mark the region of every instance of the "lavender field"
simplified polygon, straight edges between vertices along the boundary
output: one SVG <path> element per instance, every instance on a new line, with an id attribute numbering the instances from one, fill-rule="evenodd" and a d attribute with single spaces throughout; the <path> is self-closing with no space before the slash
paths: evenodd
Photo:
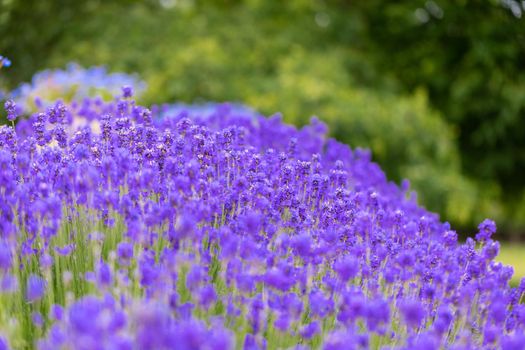
<path id="1" fill-rule="evenodd" d="M 30 97 L 34 104 L 24 105 L 23 92 L 4 106 L 10 124 L 0 126 L 0 349 L 426 349 L 525 349 L 525 306 L 522 302 L 525 282 L 511 289 L 512 268 L 496 262 L 500 244 L 492 239 L 497 224 L 488 219 L 463 243 L 452 226 L 419 205 L 407 179 L 399 186 L 389 181 L 368 150 L 354 149 L 327 136 L 327 126 L 316 118 L 300 129 L 284 123 L 279 115 L 265 116 L 235 104 L 211 104 L 204 106 L 170 105 L 147 107 L 135 103 L 132 86 L 125 86 L 109 100 L 98 97 L 59 98 L 52 101 Z"/>

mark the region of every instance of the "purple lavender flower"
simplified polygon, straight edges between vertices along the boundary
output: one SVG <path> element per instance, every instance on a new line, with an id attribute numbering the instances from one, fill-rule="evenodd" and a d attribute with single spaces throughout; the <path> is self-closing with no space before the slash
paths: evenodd
<path id="1" fill-rule="evenodd" d="M 39 276 L 33 274 L 29 276 L 27 283 L 27 288 L 26 297 L 29 302 L 33 302 L 37 301 L 41 299 L 45 293 L 46 289 L 46 283 L 44 279 Z"/>
<path id="2" fill-rule="evenodd" d="M 64 311 L 63 307 L 60 305 L 54 304 L 53 306 L 52 304 L 51 312 L 52 316 L 55 320 L 59 321 L 63 319 Z"/>
<path id="3" fill-rule="evenodd" d="M 416 301 L 407 300 L 402 302 L 400 306 L 401 312 L 406 323 L 410 327 L 419 327 L 424 319 L 426 315 L 425 311 L 422 304 Z"/>
<path id="4" fill-rule="evenodd" d="M 98 263 L 97 272 L 97 280 L 99 287 L 105 287 L 109 286 L 112 282 L 112 274 L 110 268 L 107 264 L 102 261 Z"/>
<path id="5" fill-rule="evenodd" d="M 480 223 L 478 227 L 479 231 L 476 235 L 476 240 L 481 241 L 486 241 L 490 239 L 492 235 L 496 232 L 496 225 L 494 221 L 489 219 L 485 219 L 482 223 Z"/>
<path id="6" fill-rule="evenodd" d="M 521 334 L 516 334 L 504 336 L 501 341 L 501 348 L 505 350 L 516 350 L 523 349 L 525 346 L 525 334 L 524 336 L 522 332 Z"/>
<path id="7" fill-rule="evenodd" d="M 359 266 L 357 260 L 356 260 L 349 256 L 346 256 L 339 260 L 335 263 L 333 267 L 335 272 L 338 274 L 340 279 L 344 282 L 346 282 L 356 276 L 359 270 Z"/>
<path id="8" fill-rule="evenodd" d="M 0 269 L 3 270 L 9 270 L 12 264 L 12 258 L 11 247 L 7 244 L 3 242 L 0 241 Z"/>
<path id="9" fill-rule="evenodd" d="M 217 295 L 212 285 L 205 285 L 199 292 L 199 299 L 200 305 L 207 309 L 208 308 L 217 300 Z"/>
<path id="10" fill-rule="evenodd" d="M 0 350 L 8 350 L 10 349 L 8 341 L 2 336 L 0 334 Z"/>
<path id="11" fill-rule="evenodd" d="M 18 289 L 19 285 L 18 284 L 18 279 L 13 275 L 8 273 L 3 275 L 0 281 L 0 291 L 4 293 L 15 293 Z"/>
<path id="12" fill-rule="evenodd" d="M 320 332 L 320 327 L 318 321 L 314 321 L 302 327 L 299 333 L 300 333 L 302 337 L 306 339 L 310 339 L 316 335 Z"/>
<path id="13" fill-rule="evenodd" d="M 43 326 L 44 322 L 43 316 L 38 312 L 34 312 L 33 314 L 32 312 L 32 321 L 35 326 L 40 328 Z"/>
<path id="14" fill-rule="evenodd" d="M 283 332 L 286 332 L 290 326 L 290 318 L 288 314 L 284 312 L 283 312 L 275 319 L 274 324 L 275 328 Z"/>
<path id="15" fill-rule="evenodd" d="M 124 98 L 129 98 L 133 96 L 133 90 L 132 86 L 126 85 L 127 86 L 122 86 L 122 93 Z"/>
<path id="16" fill-rule="evenodd" d="M 119 260 L 120 263 L 124 265 L 128 265 L 133 257 L 133 246 L 131 243 L 127 242 L 122 242 L 118 244 L 117 249 L 117 253 Z"/>
<path id="17" fill-rule="evenodd" d="M 500 246 L 499 242 L 490 241 L 486 243 L 487 244 L 483 247 L 483 251 L 482 253 L 486 260 L 492 260 L 497 256 L 499 252 Z"/>
<path id="18" fill-rule="evenodd" d="M 7 113 L 7 118 L 9 121 L 13 121 L 18 117 L 19 113 L 19 111 L 16 104 L 13 100 L 7 100 L 4 105 L 4 107 Z"/>

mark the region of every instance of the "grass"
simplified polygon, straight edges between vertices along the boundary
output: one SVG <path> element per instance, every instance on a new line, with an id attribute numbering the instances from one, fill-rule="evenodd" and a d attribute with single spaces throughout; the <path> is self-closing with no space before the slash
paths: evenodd
<path id="1" fill-rule="evenodd" d="M 501 242 L 501 246 L 500 253 L 496 259 L 506 265 L 511 265 L 514 269 L 514 275 L 510 285 L 517 286 L 522 278 L 525 277 L 525 243 L 521 243 Z"/>

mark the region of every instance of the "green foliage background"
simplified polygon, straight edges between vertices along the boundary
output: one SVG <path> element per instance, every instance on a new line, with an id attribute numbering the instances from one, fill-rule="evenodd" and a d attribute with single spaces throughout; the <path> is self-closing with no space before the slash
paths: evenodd
<path id="1" fill-rule="evenodd" d="M 233 1 L 178 0 L 146 1 L 73 1 L 3 0 L 0 15 L 0 52 L 13 60 L 13 67 L 2 72 L 1 83 L 11 90 L 40 69 L 64 66 L 73 60 L 85 66 L 105 65 L 112 71 L 137 72 L 148 82 L 148 89 L 142 103 L 218 101 L 235 101 L 247 104 L 266 114 L 281 112 L 287 121 L 302 125 L 314 114 L 328 123 L 334 136 L 354 147 L 371 147 L 374 157 L 393 181 L 409 178 L 421 202 L 460 228 L 471 231 L 485 217 L 495 218 L 506 235 L 516 237 L 525 231 L 525 23 L 499 1 L 478 0 L 438 1 L 368 1 L 293 0 L 282 2 L 255 0 Z"/>

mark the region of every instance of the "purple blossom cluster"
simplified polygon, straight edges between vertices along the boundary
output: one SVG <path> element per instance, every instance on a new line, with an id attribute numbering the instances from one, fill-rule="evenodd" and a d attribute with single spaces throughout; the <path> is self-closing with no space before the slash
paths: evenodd
<path id="1" fill-rule="evenodd" d="M 257 116 L 257 112 L 253 109 L 245 105 L 237 103 L 226 103 L 209 102 L 205 103 L 195 103 L 191 104 L 183 103 L 163 104 L 159 106 L 153 106 L 152 111 L 156 116 L 156 117 L 161 119 L 174 117 L 182 114 L 189 118 L 193 119 L 198 118 L 203 122 L 202 120 L 214 115 L 222 108 L 227 108 L 229 115 L 234 115 L 246 117 L 250 115 L 254 117 Z"/>
<path id="2" fill-rule="evenodd" d="M 65 69 L 51 69 L 40 71 L 34 75 L 31 82 L 22 84 L 8 95 L 27 113 L 33 113 L 40 109 L 44 109 L 50 105 L 56 100 L 60 99 L 68 102 L 82 99 L 88 97 L 95 97 L 99 96 L 107 100 L 111 100 L 115 96 L 121 93 L 121 86 L 133 86 L 136 94 L 140 94 L 145 90 L 146 84 L 137 77 L 139 76 L 122 73 L 111 73 L 103 66 L 84 68 L 75 63 L 69 63 Z M 11 63 L 4 58 L 4 66 L 7 66 L 6 62 Z M 2 61 L 2 56 L 0 56 L 0 68 Z M 131 92 L 131 87 L 127 89 Z M 122 91 L 125 95 L 126 90 Z"/>
<path id="3" fill-rule="evenodd" d="M 20 121 L 15 130 L 10 126 L 0 126 L 0 348 L 34 346 L 43 349 L 73 348 L 80 349 L 352 349 L 525 349 L 525 305 L 521 304 L 525 283 L 511 289 L 512 269 L 494 261 L 500 245 L 491 238 L 497 227 L 489 219 L 480 224 L 476 237 L 461 244 L 451 226 L 417 204 L 406 180 L 400 187 L 388 181 L 367 150 L 353 149 L 326 136 L 327 127 L 317 119 L 299 130 L 282 122 L 280 116 L 267 117 L 221 105 L 203 117 L 182 109 L 169 118 L 159 118 L 160 110 L 150 110 L 131 101 L 132 90 L 125 90 L 117 100 L 87 99 L 66 106 L 59 102 Z"/>

